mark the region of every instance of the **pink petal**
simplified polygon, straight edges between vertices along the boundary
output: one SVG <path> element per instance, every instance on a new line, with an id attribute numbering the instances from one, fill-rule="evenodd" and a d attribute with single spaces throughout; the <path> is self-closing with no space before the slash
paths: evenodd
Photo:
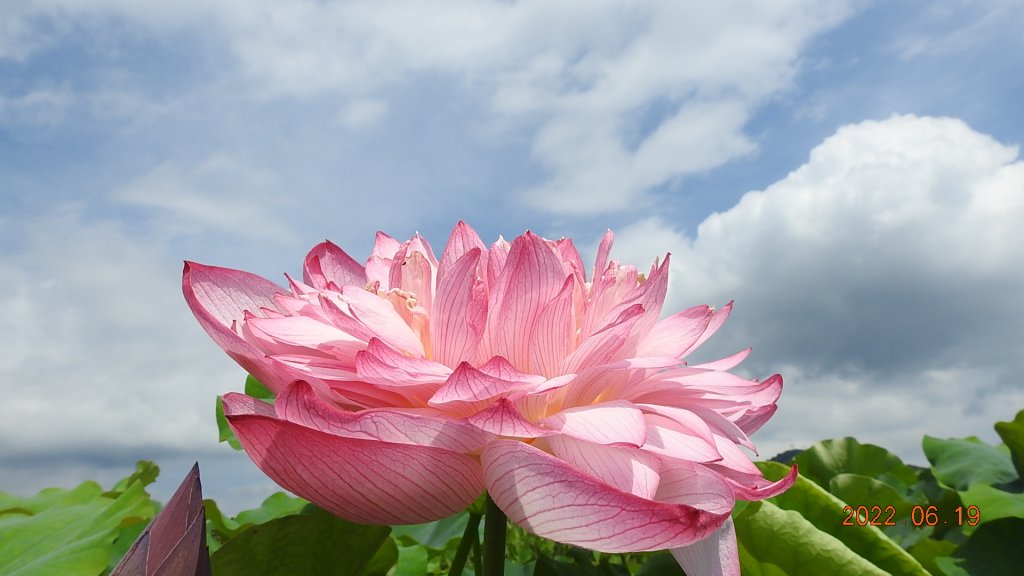
<path id="1" fill-rule="evenodd" d="M 246 452 L 263 472 L 284 488 L 348 520 L 370 524 L 401 524 L 429 522 L 449 516 L 463 509 L 478 497 L 483 489 L 483 478 L 479 463 L 466 455 L 440 448 L 342 437 L 316 430 L 266 414 L 235 395 L 224 398 L 225 413 L 232 428 Z"/>
<path id="2" fill-rule="evenodd" d="M 668 317 L 656 323 L 651 330 L 640 342 L 636 354 L 641 357 L 668 357 L 679 358 L 695 343 L 706 330 L 713 314 L 710 308 L 705 305 L 693 307 Z"/>
<path id="3" fill-rule="evenodd" d="M 497 241 L 492 244 L 485 258 L 481 258 L 486 261 L 486 283 L 491 290 L 496 286 L 504 268 L 507 260 L 510 249 L 510 244 L 500 237 Z"/>
<path id="4" fill-rule="evenodd" d="M 773 497 L 789 489 L 796 480 L 798 473 L 797 466 L 793 465 L 786 476 L 774 482 L 764 478 L 760 472 L 747 474 L 712 463 L 705 466 L 709 469 L 717 473 L 730 484 L 737 499 L 752 501 Z"/>
<path id="5" fill-rule="evenodd" d="M 571 350 L 574 344 L 573 334 L 574 326 L 572 315 L 572 299 L 576 281 L 575 276 L 568 276 L 559 293 L 541 309 L 535 321 L 533 335 L 528 344 L 528 354 L 532 371 L 550 378 L 560 375 L 560 368 L 562 363 Z"/>
<path id="6" fill-rule="evenodd" d="M 453 266 L 466 254 L 475 249 L 486 259 L 486 247 L 478 235 L 468 224 L 460 220 L 451 232 L 445 249 L 438 265 L 438 275 L 439 283 L 438 290 L 440 290 L 440 282 Z"/>
<path id="7" fill-rule="evenodd" d="M 747 348 L 732 355 L 718 360 L 694 365 L 691 367 L 711 370 L 726 371 L 738 366 L 751 352 L 752 348 Z"/>
<path id="8" fill-rule="evenodd" d="M 464 421 L 482 430 L 499 436 L 525 438 L 537 438 L 551 433 L 551 431 L 536 425 L 531 422 L 523 415 L 512 401 L 506 398 L 501 398 L 486 408 L 468 417 Z"/>
<path id="9" fill-rule="evenodd" d="M 273 391 L 279 391 L 288 380 L 264 359 L 264 352 L 242 338 L 235 327 L 244 319 L 244 310 L 255 311 L 265 308 L 276 310 L 274 295 L 284 291 L 279 286 L 258 276 L 246 272 L 185 261 L 182 282 L 183 293 L 188 305 L 203 328 L 220 347 L 244 369 Z"/>
<path id="10" fill-rule="evenodd" d="M 353 317 L 372 332 L 374 336 L 395 349 L 422 358 L 424 354 L 423 344 L 416 334 L 395 310 L 391 303 L 384 299 L 361 288 L 349 286 L 342 289 L 343 296 Z"/>
<path id="11" fill-rule="evenodd" d="M 429 400 L 428 406 L 442 409 L 456 417 L 466 417 L 479 411 L 491 404 L 497 397 L 505 395 L 519 386 L 520 382 L 505 380 L 491 376 L 473 367 L 468 362 L 464 362 L 456 368 L 448 379 Z"/>
<path id="12" fill-rule="evenodd" d="M 389 276 L 389 284 L 391 289 L 400 289 L 415 295 L 417 305 L 421 306 L 428 311 L 432 309 L 433 291 L 435 283 L 434 275 L 436 270 L 437 262 L 432 253 L 429 244 L 417 234 L 413 239 L 403 244 L 393 259 Z"/>
<path id="13" fill-rule="evenodd" d="M 644 314 L 644 310 L 640 304 L 636 304 L 620 312 L 620 316 L 610 324 L 599 331 L 581 341 L 578 347 L 564 360 L 560 372 L 565 373 L 577 373 L 584 367 L 602 365 L 617 360 L 623 359 L 622 351 L 637 323 Z"/>
<path id="14" fill-rule="evenodd" d="M 306 316 L 291 316 L 274 318 L 252 318 L 245 322 L 243 330 L 248 340 L 258 344 L 268 355 L 291 354 L 319 355 L 345 362 L 353 362 L 357 352 L 366 347 L 364 342 L 339 329 Z"/>
<path id="15" fill-rule="evenodd" d="M 718 530 L 706 538 L 690 545 L 672 549 L 671 552 L 686 573 L 691 575 L 724 576 L 740 576 L 740 570 L 739 557 L 733 520 L 729 517 Z"/>
<path id="16" fill-rule="evenodd" d="M 643 413 L 631 403 L 623 401 L 612 401 L 585 406 L 570 408 L 553 415 L 542 422 L 547 427 L 572 437 L 598 444 L 628 446 L 638 447 L 644 444 L 647 435 L 646 424 Z"/>
<path id="17" fill-rule="evenodd" d="M 586 270 L 579 252 L 570 238 L 562 238 L 555 242 L 555 249 L 564 265 L 566 273 L 578 272 L 585 283 L 586 279 Z"/>
<path id="18" fill-rule="evenodd" d="M 274 407 L 279 418 L 322 432 L 344 437 L 441 448 L 461 453 L 477 451 L 494 437 L 467 423 L 449 418 L 412 414 L 390 409 L 377 409 L 354 412 L 343 411 L 322 400 L 308 383 L 297 381 L 275 400 Z"/>
<path id="19" fill-rule="evenodd" d="M 406 394 L 402 394 L 391 389 L 378 387 L 362 381 L 354 371 L 351 363 L 342 363 L 331 359 L 297 355 L 270 356 L 271 361 L 289 371 L 294 376 L 289 380 L 304 380 L 314 385 L 317 390 L 323 394 L 329 392 L 349 403 L 362 408 L 379 407 L 412 407 L 416 399 Z"/>
<path id="20" fill-rule="evenodd" d="M 709 443 L 704 437 L 704 431 L 689 427 L 685 427 L 677 422 L 666 417 L 654 414 L 645 414 L 647 434 L 646 441 L 642 446 L 643 450 L 666 457 L 695 462 L 713 462 L 723 459 L 714 441 Z"/>
<path id="21" fill-rule="evenodd" d="M 364 267 L 354 260 L 342 249 L 329 241 L 324 241 L 313 248 L 307 255 L 304 262 L 303 278 L 305 283 L 319 290 L 328 290 L 331 283 L 336 289 L 346 285 L 365 286 L 367 280 Z"/>
<path id="22" fill-rule="evenodd" d="M 565 274 L 559 261 L 549 246 L 538 236 L 528 232 L 513 241 L 504 268 L 496 286 L 491 286 L 486 339 L 490 345 L 490 352 L 504 357 L 518 369 L 529 372 L 529 337 L 533 332 L 535 320 L 545 305 L 557 295 L 565 282 Z"/>
<path id="23" fill-rule="evenodd" d="M 432 360 L 408 357 L 398 353 L 378 340 L 374 338 L 364 351 L 360 352 L 356 358 L 355 367 L 360 379 L 372 384 L 399 389 L 405 395 L 418 398 L 423 402 L 433 395 L 452 373 L 451 369 Z"/>
<path id="24" fill-rule="evenodd" d="M 661 462 L 658 457 L 638 450 L 621 447 L 599 445 L 562 435 L 555 435 L 545 439 L 553 454 L 581 472 L 588 473 L 623 491 L 648 500 L 654 500 L 660 481 Z"/>
<path id="25" fill-rule="evenodd" d="M 439 274 L 438 289 L 431 320 L 431 342 L 435 359 L 449 366 L 456 366 L 461 362 L 473 359 L 486 322 L 487 306 L 487 294 L 477 276 L 477 269 L 482 251 L 478 248 L 472 248 L 444 272 Z M 449 255 L 447 250 L 441 261 Z"/>
<path id="26" fill-rule="evenodd" d="M 593 272 L 593 278 L 595 282 L 602 277 L 608 266 L 608 259 L 611 249 L 613 243 L 614 235 L 611 230 L 607 230 L 603 236 L 598 249 Z"/>
<path id="27" fill-rule="evenodd" d="M 658 550 L 686 545 L 706 537 L 725 521 L 729 513 L 708 512 L 689 504 L 652 501 L 621 490 L 590 474 L 582 472 L 556 457 L 519 441 L 499 440 L 487 445 L 481 455 L 487 488 L 490 495 L 511 521 L 542 537 L 599 551 L 613 553 Z M 702 495 L 687 493 L 678 483 L 670 496 L 698 502 Z M 711 499 L 717 509 L 720 497 L 717 493 Z"/>
<path id="28" fill-rule="evenodd" d="M 683 352 L 684 357 L 696 349 L 718 331 L 718 330 L 724 323 L 731 313 L 733 302 L 731 301 L 720 309 L 714 312 L 705 332 L 701 336 L 689 349 Z"/>
<path id="29" fill-rule="evenodd" d="M 375 257 L 383 259 L 392 259 L 401 247 L 401 243 L 397 240 L 384 232 L 378 231 L 375 236 L 375 242 L 371 253 L 371 257 Z"/>

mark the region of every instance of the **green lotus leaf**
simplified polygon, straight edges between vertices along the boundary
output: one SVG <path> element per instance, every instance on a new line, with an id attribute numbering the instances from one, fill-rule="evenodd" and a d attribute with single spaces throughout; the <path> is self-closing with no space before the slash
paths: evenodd
<path id="1" fill-rule="evenodd" d="M 774 540 L 791 537 L 798 539 L 788 544 L 775 542 L 779 549 L 790 549 L 786 554 L 802 559 L 792 566 L 817 566 L 818 544 L 831 554 L 839 554 L 843 564 L 852 567 L 861 566 L 863 561 L 882 573 L 923 575 L 927 572 L 913 557 L 875 526 L 843 525 L 848 515 L 844 510 L 847 504 L 810 480 L 799 476 L 793 486 L 784 493 L 763 502 L 756 513 L 768 513 L 774 522 L 792 522 L 794 527 L 787 532 L 787 527 L 780 525 L 772 527 L 766 521 L 750 534 Z M 758 466 L 767 478 L 774 480 L 781 478 L 788 472 L 788 466 L 773 462 L 757 462 Z M 748 514 L 748 510 L 759 503 L 750 503 L 737 518 L 737 528 L 739 532 L 739 519 Z M 748 545 L 747 550 L 756 558 L 760 559 L 759 549 Z M 773 560 L 768 562 L 793 574 L 785 565 Z M 772 506 L 790 514 L 784 516 L 774 511 Z M 778 551 L 765 550 L 774 558 Z M 845 548 L 846 552 L 836 548 L 837 544 Z M 823 568 L 819 573 L 828 573 L 828 568 Z M 856 562 L 847 556 L 859 558 Z M 772 535 L 773 530 L 782 532 Z"/>
<path id="2" fill-rule="evenodd" d="M 1013 421 L 1009 422 L 997 422 L 994 427 L 996 431 L 1009 449 L 1012 456 L 1012 460 L 1017 472 L 1019 478 L 1024 480 L 1024 410 L 1020 410 L 1016 415 Z"/>
<path id="3" fill-rule="evenodd" d="M 931 465 L 934 476 L 942 483 L 957 490 L 965 490 L 974 484 L 998 484 L 1015 480 L 1018 476 L 1010 457 L 1010 451 L 1005 445 L 995 446 L 984 443 L 975 436 L 961 439 L 940 439 L 925 435 L 923 442 L 923 450 Z"/>
<path id="4" fill-rule="evenodd" d="M 292 514 L 246 528 L 222 545 L 211 557 L 213 572 L 219 576 L 292 576 L 298 574 L 306 576 L 329 576 L 364 573 L 371 560 L 380 560 L 376 553 L 388 539 L 390 528 L 386 526 L 370 526 L 351 523 L 336 517 L 318 508 L 308 507 L 299 514 Z"/>
<path id="5" fill-rule="evenodd" d="M 904 492 L 918 480 L 917 473 L 889 451 L 876 445 L 862 444 L 852 437 L 839 439 L 824 440 L 815 444 L 797 456 L 793 462 L 799 466 L 801 475 L 815 482 L 820 486 L 828 489 L 830 480 L 838 474 L 849 473 L 870 477 L 886 483 L 898 491 Z"/>

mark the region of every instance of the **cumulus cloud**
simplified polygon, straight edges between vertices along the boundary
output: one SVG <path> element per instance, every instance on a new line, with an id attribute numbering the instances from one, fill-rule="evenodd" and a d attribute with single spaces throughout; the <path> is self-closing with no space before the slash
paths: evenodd
<path id="1" fill-rule="evenodd" d="M 65 205 L 44 214 L 4 222 L 3 243 L 17 246 L 0 254 L 0 350 L 0 390 L 5 408 L 0 424 L 0 490 L 29 494 L 48 484 L 68 485 L 89 476 L 107 482 L 127 474 L 134 459 L 158 460 L 173 478 L 198 458 L 211 470 L 214 492 L 224 494 L 233 509 L 254 503 L 251 495 L 228 492 L 225 487 L 257 485 L 264 496 L 270 492 L 270 482 L 261 480 L 251 465 L 217 442 L 213 411 L 214 396 L 239 387 L 243 374 L 207 338 L 192 320 L 180 292 L 181 260 L 169 253 L 160 241 L 128 229 L 116 220 L 85 220 L 82 206 Z M 167 497 L 174 485 L 159 488 L 160 497 Z"/>
<path id="2" fill-rule="evenodd" d="M 347 103 L 336 119 L 348 128 L 370 126 L 383 117 L 382 94 L 412 89 L 425 78 L 444 78 L 481 103 L 489 116 L 480 123 L 529 132 L 530 152 L 542 173 L 538 181 L 519 190 L 534 208 L 559 214 L 590 215 L 643 207 L 651 190 L 750 153 L 756 146 L 743 132 L 750 115 L 767 98 L 790 87 L 801 49 L 815 36 L 848 16 L 854 3 L 789 0 L 751 7 L 748 2 L 629 2 L 618 0 L 560 3 L 531 0 L 485 3 L 463 0 L 382 3 L 297 1 L 288 3 L 270 2 L 171 3 L 104 0 L 87 6 L 60 0 L 41 0 L 36 14 L 73 22 L 83 14 L 97 20 L 111 14 L 141 22 L 159 34 L 195 29 L 234 56 L 235 68 L 217 75 L 229 87 L 240 86 L 254 100 L 341 98 Z M 27 23 L 31 11 L 17 21 Z"/>
<path id="3" fill-rule="evenodd" d="M 729 327 L 714 339 L 714 350 L 724 353 L 750 345 L 756 349 L 748 365 L 754 377 L 780 370 L 790 378 L 778 425 L 767 430 L 771 444 L 856 433 L 911 452 L 921 434 L 960 435 L 989 431 L 992 420 L 1010 418 L 1024 403 L 1020 387 L 1019 335 L 1024 332 L 1024 271 L 1019 264 L 1024 257 L 1024 165 L 1015 146 L 1006 146 L 954 119 L 900 116 L 843 127 L 813 150 L 807 163 L 764 190 L 749 192 L 730 210 L 708 216 L 691 236 L 655 218 L 642 221 L 619 233 L 622 257 L 645 262 L 666 248 L 673 248 L 673 276 L 670 297 L 675 308 L 697 302 L 738 301 Z"/>

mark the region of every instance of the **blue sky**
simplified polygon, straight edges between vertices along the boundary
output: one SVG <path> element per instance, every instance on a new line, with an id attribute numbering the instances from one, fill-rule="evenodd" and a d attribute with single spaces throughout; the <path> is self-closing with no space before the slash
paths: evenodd
<path id="1" fill-rule="evenodd" d="M 738 2 L 438 2 L 187 2 L 37 0 L 4 7 L 0 22 L 0 369 L 0 391 L 8 408 L 0 422 L 0 490 L 17 492 L 125 475 L 136 458 L 158 459 L 171 483 L 198 458 L 209 495 L 235 507 L 251 504 L 272 490 L 248 461 L 215 442 L 212 397 L 241 387 L 242 372 L 207 339 L 184 305 L 179 288 L 182 259 L 245 269 L 276 279 L 297 271 L 307 248 L 326 237 L 364 259 L 377 229 L 405 238 L 418 230 L 440 248 L 454 222 L 464 218 L 487 240 L 532 229 L 548 237 L 573 236 L 590 256 L 605 228 L 617 231 L 616 256 L 644 267 L 668 250 L 674 254 L 668 309 L 736 300 L 735 314 L 704 355 L 754 347 L 743 374 L 760 378 L 780 371 L 788 382 L 777 415 L 755 438 L 764 456 L 824 438 L 850 435 L 886 446 L 919 463 L 921 435 L 993 437 L 991 423 L 1024 408 L 1019 335 L 1024 332 L 1024 168 L 1018 147 L 1024 139 L 1024 9 L 1018 2 L 818 2 L 794 0 L 754 6 Z"/>

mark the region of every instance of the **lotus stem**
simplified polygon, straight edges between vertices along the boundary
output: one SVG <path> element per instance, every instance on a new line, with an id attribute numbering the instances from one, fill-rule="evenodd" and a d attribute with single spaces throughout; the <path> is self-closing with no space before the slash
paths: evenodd
<path id="1" fill-rule="evenodd" d="M 461 576 L 471 550 L 478 545 L 479 533 L 479 525 L 483 515 L 471 513 L 465 530 L 454 558 L 449 572 L 449 576 Z"/>
<path id="2" fill-rule="evenodd" d="M 507 517 L 488 494 L 484 523 L 483 566 L 483 576 L 503 576 L 504 572 L 506 536 L 507 528 Z"/>

